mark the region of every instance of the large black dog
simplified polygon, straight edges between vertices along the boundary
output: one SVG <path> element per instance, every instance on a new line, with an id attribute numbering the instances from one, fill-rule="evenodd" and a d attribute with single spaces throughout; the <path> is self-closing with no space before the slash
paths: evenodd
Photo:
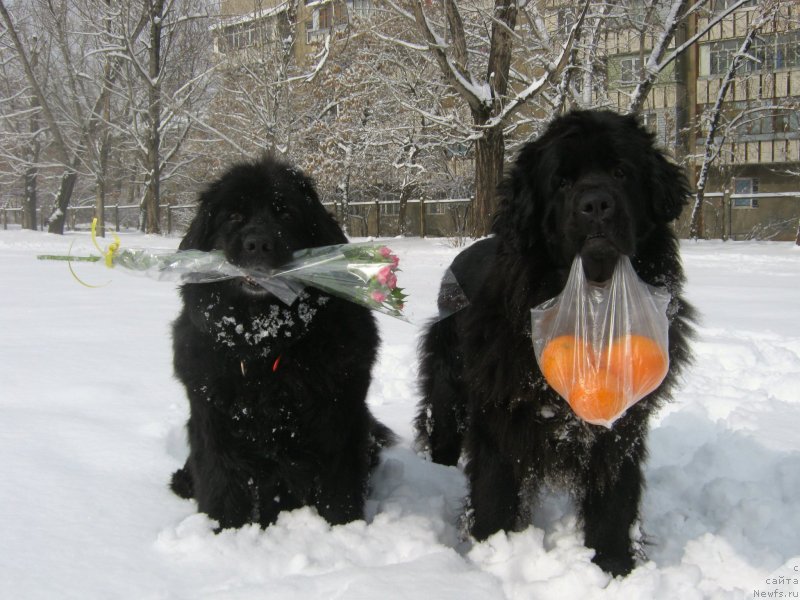
<path id="1" fill-rule="evenodd" d="M 421 343 L 421 380 L 423 397 L 416 420 L 419 441 L 437 463 L 456 464 L 464 446 L 470 485 L 471 533 L 480 540 L 499 530 L 512 530 L 527 525 L 532 496 L 544 485 L 566 489 L 574 497 L 584 528 L 586 545 L 596 550 L 594 561 L 611 574 L 627 574 L 635 565 L 630 530 L 637 518 L 643 482 L 642 470 L 649 417 L 669 396 L 681 368 L 688 363 L 693 310 L 680 296 L 684 280 L 677 240 L 668 224 L 678 217 L 687 200 L 688 189 L 684 174 L 654 147 L 653 137 L 632 118 L 605 111 L 576 111 L 555 119 L 540 137 L 523 148 L 502 185 L 500 206 L 493 225 L 494 236 L 473 245 L 456 258 L 451 268 L 469 301 L 467 308 L 429 326 Z M 639 277 L 653 285 L 666 286 L 672 296 L 668 311 L 670 372 L 659 388 L 634 406 L 609 429 L 579 421 L 566 403 L 546 384 L 533 356 L 529 309 L 560 293 L 575 255 L 581 256 L 587 278 L 599 282 L 609 279 L 619 255 L 628 255 Z M 444 285 L 438 302 L 444 311 L 451 309 Z"/>
<path id="2" fill-rule="evenodd" d="M 190 452 L 185 466 L 174 474 L 171 487 L 179 496 L 196 498 L 199 510 L 217 520 L 221 528 L 237 527 L 249 522 L 270 525 L 281 511 L 311 505 L 333 525 L 362 518 L 369 473 L 381 446 L 391 442 L 392 434 L 372 417 L 365 402 L 380 338 L 370 310 L 309 288 L 289 307 L 244 276 L 220 282 L 182 285 L 183 310 L 173 325 L 174 369 L 186 389 L 191 406 L 187 427 Z M 297 170 L 268 158 L 259 162 L 234 166 L 202 193 L 197 214 L 180 245 L 180 249 L 221 250 L 233 265 L 254 269 L 276 268 L 288 262 L 296 249 L 346 243 L 345 235 L 320 203 L 311 180 Z"/>

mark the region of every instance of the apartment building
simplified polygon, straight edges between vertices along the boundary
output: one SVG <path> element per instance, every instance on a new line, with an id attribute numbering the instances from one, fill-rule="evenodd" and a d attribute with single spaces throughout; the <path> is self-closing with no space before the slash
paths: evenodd
<path id="1" fill-rule="evenodd" d="M 795 240 L 800 212 L 800 1 L 782 2 L 774 15 L 759 26 L 753 43 L 740 65 L 722 102 L 720 126 L 714 139 L 713 160 L 709 171 L 703 215 L 704 235 L 708 237 L 741 239 L 749 237 Z M 676 159 L 684 163 L 695 180 L 702 166 L 708 132 L 708 121 L 736 55 L 762 12 L 757 2 L 750 2 L 726 16 L 661 73 L 645 104 L 643 117 L 665 147 L 672 149 Z M 606 34 L 608 98 L 614 107 L 625 110 L 633 86 L 654 42 L 653 35 L 623 28 Z M 707 28 L 715 17 L 733 4 L 733 0 L 712 0 L 706 12 L 699 13 L 678 31 L 673 47 Z M 688 210 L 678 227 L 682 234 L 688 233 Z"/>
<path id="2" fill-rule="evenodd" d="M 212 27 L 216 34 L 215 50 L 230 60 L 235 60 L 234 55 L 246 53 L 248 49 L 257 50 L 280 34 L 284 40 L 290 35 L 294 35 L 293 46 L 294 57 L 299 64 L 305 63 L 315 54 L 327 36 L 343 30 L 353 16 L 367 14 L 372 7 L 370 0 L 302 0 L 295 5 L 282 0 L 220 0 L 220 21 Z"/>

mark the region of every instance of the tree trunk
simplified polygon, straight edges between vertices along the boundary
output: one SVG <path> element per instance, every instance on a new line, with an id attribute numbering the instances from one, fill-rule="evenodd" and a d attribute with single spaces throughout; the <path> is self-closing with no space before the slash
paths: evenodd
<path id="1" fill-rule="evenodd" d="M 494 126 L 483 130 L 482 135 L 476 142 L 475 163 L 475 194 L 472 231 L 474 237 L 483 237 L 490 233 L 497 204 L 497 188 L 503 176 L 505 151 L 505 142 L 502 121 Z M 501 112 L 503 98 L 507 95 L 514 42 L 514 33 L 518 10 L 517 3 L 510 0 L 495 0 L 488 65 L 486 76 L 491 88 L 493 106 L 490 112 L 482 109 L 472 109 L 473 122 L 479 128 L 491 118 Z"/>
<path id="2" fill-rule="evenodd" d="M 150 16 L 149 85 L 149 97 L 148 116 L 149 134 L 147 144 L 147 161 L 148 173 L 147 188 L 143 203 L 144 213 L 143 226 L 145 233 L 160 233 L 160 221 L 159 217 L 161 160 L 160 152 L 161 100 L 160 62 L 161 58 L 161 41 L 164 0 L 150 0 Z"/>
<path id="3" fill-rule="evenodd" d="M 106 97 L 104 109 L 104 116 L 105 122 L 103 131 L 99 138 L 99 146 L 96 182 L 96 192 L 95 215 L 97 219 L 97 228 L 96 232 L 98 236 L 105 237 L 105 210 L 108 181 L 108 160 L 110 148 L 110 136 L 107 125 L 110 121 L 110 95 Z M 108 85 L 108 78 L 106 82 Z"/>
<path id="4" fill-rule="evenodd" d="M 704 196 L 704 187 L 699 187 L 697 189 L 690 219 L 690 224 L 689 235 L 690 239 L 697 240 L 704 234 L 703 212 Z"/>
<path id="5" fill-rule="evenodd" d="M 48 232 L 63 235 L 66 218 L 66 214 L 78 175 L 77 170 L 71 169 L 64 172 L 61 179 L 61 183 L 55 207 L 48 220 Z"/>
<path id="6" fill-rule="evenodd" d="M 107 62 L 104 69 L 103 92 L 100 97 L 102 100 L 103 122 L 97 126 L 102 129 L 98 137 L 99 147 L 97 160 L 96 191 L 95 216 L 97 220 L 97 227 L 96 232 L 98 236 L 105 237 L 105 211 L 107 188 L 107 168 L 109 152 L 110 136 L 108 129 L 110 121 L 110 108 L 111 76 L 112 68 L 110 62 Z M 106 19 L 106 35 L 111 39 L 112 27 L 112 20 L 109 15 Z M 106 0 L 107 9 L 111 9 L 111 0 Z"/>
<path id="7" fill-rule="evenodd" d="M 39 133 L 41 129 L 40 112 L 41 108 L 38 97 L 34 94 L 30 100 L 31 114 L 29 124 L 29 129 L 32 136 L 31 144 L 27 158 L 28 165 L 24 173 L 23 229 L 37 230 L 37 186 L 39 169 L 38 164 L 41 147 Z M 32 69 L 37 69 L 39 56 L 38 47 L 34 45 L 31 52 L 30 64 Z"/>
<path id="8" fill-rule="evenodd" d="M 406 222 L 407 212 L 407 198 L 405 193 L 401 192 L 399 204 L 398 219 L 398 226 L 397 235 L 405 236 L 407 232 Z"/>
<path id="9" fill-rule="evenodd" d="M 95 216 L 97 219 L 97 223 L 96 234 L 100 237 L 105 237 L 105 215 L 106 193 L 106 175 L 104 171 L 97 177 L 96 188 Z"/>
<path id="10" fill-rule="evenodd" d="M 475 194 L 471 228 L 473 237 L 482 237 L 490 233 L 497 204 L 497 188 L 502 177 L 504 161 L 505 141 L 501 126 L 484 130 L 482 137 L 476 141 L 475 156 Z M 476 125 L 480 125 L 479 117 L 473 116 Z"/>
<path id="11" fill-rule="evenodd" d="M 34 163 L 27 167 L 24 177 L 23 221 L 22 225 L 23 229 L 37 230 L 37 189 L 38 169 Z"/>

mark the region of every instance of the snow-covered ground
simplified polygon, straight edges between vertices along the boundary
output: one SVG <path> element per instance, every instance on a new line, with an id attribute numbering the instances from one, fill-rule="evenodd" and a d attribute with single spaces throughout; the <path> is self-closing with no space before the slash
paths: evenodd
<path id="1" fill-rule="evenodd" d="M 411 451 L 411 421 L 417 399 L 415 349 L 420 326 L 379 316 L 384 340 L 369 399 L 375 413 L 403 438 L 399 446 L 387 452 L 373 480 L 367 521 L 331 528 L 309 508 L 282 515 L 278 523 L 264 531 L 254 527 L 213 535 L 213 523 L 167 489 L 170 473 L 181 464 L 186 452 L 183 429 L 188 410 L 183 391 L 172 375 L 169 327 L 179 308 L 175 286 L 88 264 L 75 265 L 82 280 L 111 284 L 94 290 L 81 286 L 70 276 L 65 263 L 36 261 L 37 253 L 64 253 L 73 240 L 75 255 L 92 250 L 86 234 L 55 235 L 0 230 L 0 598 L 27 599 L 403 599 L 461 600 L 583 598 L 663 599 L 800 597 L 800 328 L 800 249 L 785 243 L 683 243 L 684 259 L 689 278 L 687 297 L 703 312 L 696 348 L 696 361 L 677 399 L 653 423 L 642 519 L 648 558 L 627 578 L 613 580 L 592 564 L 573 513 L 560 498 L 544 498 L 535 528 L 473 544 L 460 538 L 457 522 L 466 485 L 460 471 L 427 463 Z M 402 259 L 401 285 L 410 291 L 415 322 L 432 312 L 438 279 L 457 251 L 444 240 L 411 240 L 396 245 Z M 121 238 L 127 247 L 175 248 L 178 239 L 130 235 Z"/>

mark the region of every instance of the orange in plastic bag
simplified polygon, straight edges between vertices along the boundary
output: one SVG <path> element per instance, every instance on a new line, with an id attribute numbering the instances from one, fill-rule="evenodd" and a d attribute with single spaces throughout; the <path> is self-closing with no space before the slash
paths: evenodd
<path id="1" fill-rule="evenodd" d="M 586 351 L 585 344 L 582 340 L 570 335 L 564 335 L 555 338 L 544 347 L 539 362 L 543 374 L 551 387 L 564 397 L 568 395 L 575 378 L 575 355 L 583 355 Z"/>
<path id="2" fill-rule="evenodd" d="M 631 385 L 633 393 L 642 397 L 656 389 L 666 376 L 668 369 L 668 357 L 656 340 L 640 335 L 628 335 L 623 338 L 612 343 L 609 353 L 608 368 L 619 379 L 624 379 L 629 368 L 631 372 Z"/>
<path id="3" fill-rule="evenodd" d="M 594 422 L 611 421 L 619 414 L 626 409 L 626 399 L 621 380 L 616 378 L 607 371 L 598 371 L 588 373 L 578 378 L 573 384 L 569 394 L 569 403 L 574 412 L 580 417 L 588 422 Z"/>
<path id="4" fill-rule="evenodd" d="M 610 427 L 628 408 L 658 387 L 668 372 L 667 333 L 669 327 L 665 312 L 670 297 L 666 292 L 643 283 L 636 275 L 628 259 L 624 256 L 619 262 L 611 280 L 603 284 L 589 283 L 584 277 L 580 258 L 576 258 L 563 292 L 557 297 L 532 310 L 532 327 L 535 355 L 541 370 L 549 385 L 566 400 L 576 415 L 587 422 Z"/>

